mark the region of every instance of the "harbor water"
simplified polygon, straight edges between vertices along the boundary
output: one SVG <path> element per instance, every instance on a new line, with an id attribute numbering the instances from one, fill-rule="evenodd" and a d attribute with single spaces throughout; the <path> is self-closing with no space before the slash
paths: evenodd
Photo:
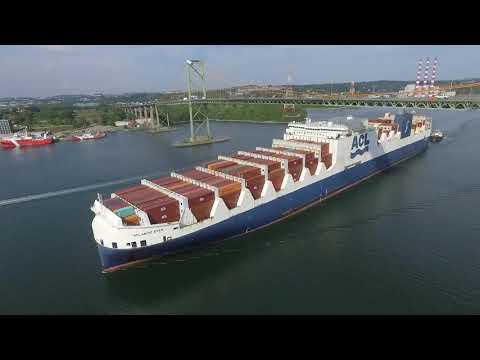
<path id="1" fill-rule="evenodd" d="M 215 135 L 232 137 L 229 142 L 186 148 L 176 148 L 170 145 L 188 136 L 189 126 L 183 125 L 174 132 L 151 134 L 140 132 L 113 132 L 102 140 L 79 143 L 59 143 L 41 148 L 0 150 L 0 216 L 2 223 L 0 261 L 0 314 L 480 314 L 480 220 L 478 214 L 480 199 L 480 176 L 478 156 L 480 152 L 480 111 L 417 110 L 417 114 L 431 116 L 435 127 L 447 134 L 442 142 L 430 145 L 426 152 L 362 183 L 358 186 L 282 222 L 243 236 L 190 252 L 164 258 L 148 264 L 103 275 L 91 228 L 93 216 L 90 207 L 99 192 L 108 197 L 111 192 L 138 182 L 142 178 L 155 178 L 176 170 L 192 167 L 225 154 L 260 146 L 269 147 L 273 138 L 281 138 L 286 124 L 212 122 Z M 392 109 L 380 108 L 311 110 L 310 114 L 313 119 L 338 116 L 371 117 L 380 116 Z"/>

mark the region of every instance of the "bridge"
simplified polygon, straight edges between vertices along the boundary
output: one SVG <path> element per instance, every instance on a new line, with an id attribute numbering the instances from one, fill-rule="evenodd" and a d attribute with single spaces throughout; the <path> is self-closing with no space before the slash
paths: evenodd
<path id="1" fill-rule="evenodd" d="M 127 113 L 127 118 L 134 119 L 137 124 L 142 123 L 155 132 L 171 131 L 169 116 L 169 108 L 183 105 L 188 106 L 190 122 L 190 138 L 175 146 L 193 146 L 228 140 L 228 138 L 214 139 L 210 132 L 208 109 L 209 104 L 221 105 L 244 104 L 276 104 L 283 105 L 283 113 L 295 112 L 295 105 L 339 107 L 376 107 L 428 109 L 471 110 L 480 108 L 480 97 L 472 95 L 472 89 L 480 86 L 480 82 L 473 82 L 440 87 L 430 86 L 416 88 L 413 92 L 398 92 L 356 93 L 353 83 L 348 94 L 342 93 L 301 92 L 295 91 L 291 85 L 285 86 L 249 86 L 244 86 L 241 92 L 234 92 L 235 87 L 207 91 L 206 82 L 205 65 L 202 60 L 190 60 L 186 61 L 187 86 L 186 97 L 181 92 L 177 92 L 174 99 L 166 100 L 159 99 L 155 101 L 131 104 L 123 104 L 119 106 Z M 446 98 L 448 91 L 466 89 L 471 88 L 470 96 L 454 96 Z M 250 95 L 245 96 L 245 90 L 251 90 Z M 201 135 L 202 130 L 207 135 Z"/>
<path id="2" fill-rule="evenodd" d="M 307 105 L 316 105 L 346 107 L 383 107 L 406 108 L 429 109 L 446 109 L 455 110 L 480 109 L 480 98 L 467 97 L 463 98 L 459 97 L 444 99 L 410 98 L 364 98 L 356 96 L 355 97 L 327 96 L 320 98 L 291 98 L 255 97 L 233 98 L 212 98 L 195 100 L 191 100 L 192 103 L 201 104 L 284 104 Z M 138 111 L 142 108 L 150 108 L 153 106 L 168 106 L 187 105 L 188 101 L 178 100 L 172 100 L 168 101 L 159 101 L 141 104 L 121 105 L 125 111 L 133 113 Z"/>

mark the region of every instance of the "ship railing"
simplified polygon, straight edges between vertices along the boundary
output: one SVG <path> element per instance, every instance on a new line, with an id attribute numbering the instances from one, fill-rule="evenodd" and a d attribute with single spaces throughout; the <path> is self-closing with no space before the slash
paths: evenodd
<path id="1" fill-rule="evenodd" d="M 211 191 L 215 193 L 215 197 L 218 198 L 219 196 L 219 192 L 218 187 L 213 186 L 203 182 L 183 175 L 173 172 L 169 175 L 172 177 L 177 178 L 183 181 L 190 183 L 199 187 L 204 188 Z"/>
<path id="2" fill-rule="evenodd" d="M 221 155 L 219 155 L 217 159 L 222 160 L 234 162 L 241 165 L 249 166 L 259 168 L 261 169 L 261 175 L 265 175 L 265 181 L 268 181 L 268 167 L 267 165 L 240 159 L 230 157 Z"/>
<path id="3" fill-rule="evenodd" d="M 242 183 L 241 184 L 243 189 L 244 187 L 245 189 L 246 183 L 245 179 L 228 174 L 218 171 L 205 168 L 199 166 L 195 168 L 195 170 L 210 174 L 216 176 L 224 178 L 233 181 Z"/>
<path id="4" fill-rule="evenodd" d="M 281 168 L 288 169 L 288 160 L 281 158 L 254 153 L 243 151 L 236 152 L 240 155 L 250 156 L 255 158 L 279 162 L 281 163 Z"/>

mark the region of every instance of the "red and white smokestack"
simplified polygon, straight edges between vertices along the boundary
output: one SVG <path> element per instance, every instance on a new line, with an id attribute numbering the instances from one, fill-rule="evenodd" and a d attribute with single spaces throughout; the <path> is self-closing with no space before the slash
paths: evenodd
<path id="1" fill-rule="evenodd" d="M 428 91 L 429 87 L 428 82 L 430 66 L 430 61 L 428 57 L 427 56 L 425 67 L 424 73 L 423 88 L 424 91 Z"/>
<path id="2" fill-rule="evenodd" d="M 434 85 L 436 78 L 436 74 L 438 62 L 437 58 L 434 58 L 433 66 L 432 71 L 431 79 L 431 83 L 430 88 L 433 96 L 434 89 Z"/>
<path id="3" fill-rule="evenodd" d="M 421 90 L 421 79 L 422 67 L 423 61 L 421 58 L 418 62 L 417 75 L 416 81 L 416 85 L 415 90 L 417 91 Z"/>

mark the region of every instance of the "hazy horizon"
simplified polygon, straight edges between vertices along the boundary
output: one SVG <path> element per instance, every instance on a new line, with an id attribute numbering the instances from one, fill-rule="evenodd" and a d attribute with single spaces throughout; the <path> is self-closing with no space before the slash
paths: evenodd
<path id="1" fill-rule="evenodd" d="M 112 94 L 165 92 L 184 89 L 186 85 L 185 72 L 185 59 L 196 58 L 204 60 L 206 64 L 207 87 L 217 89 L 250 84 L 261 85 L 286 85 L 290 74 L 292 83 L 296 85 L 378 81 L 415 81 L 417 65 L 419 58 L 439 58 L 437 80 L 447 80 L 479 78 L 480 46 L 446 46 L 368 45 L 338 46 L 284 45 L 271 46 L 257 45 L 159 46 L 59 45 L 1 45 L 0 52 L 0 97 L 46 97 L 62 95 L 90 95 L 96 93 Z"/>

